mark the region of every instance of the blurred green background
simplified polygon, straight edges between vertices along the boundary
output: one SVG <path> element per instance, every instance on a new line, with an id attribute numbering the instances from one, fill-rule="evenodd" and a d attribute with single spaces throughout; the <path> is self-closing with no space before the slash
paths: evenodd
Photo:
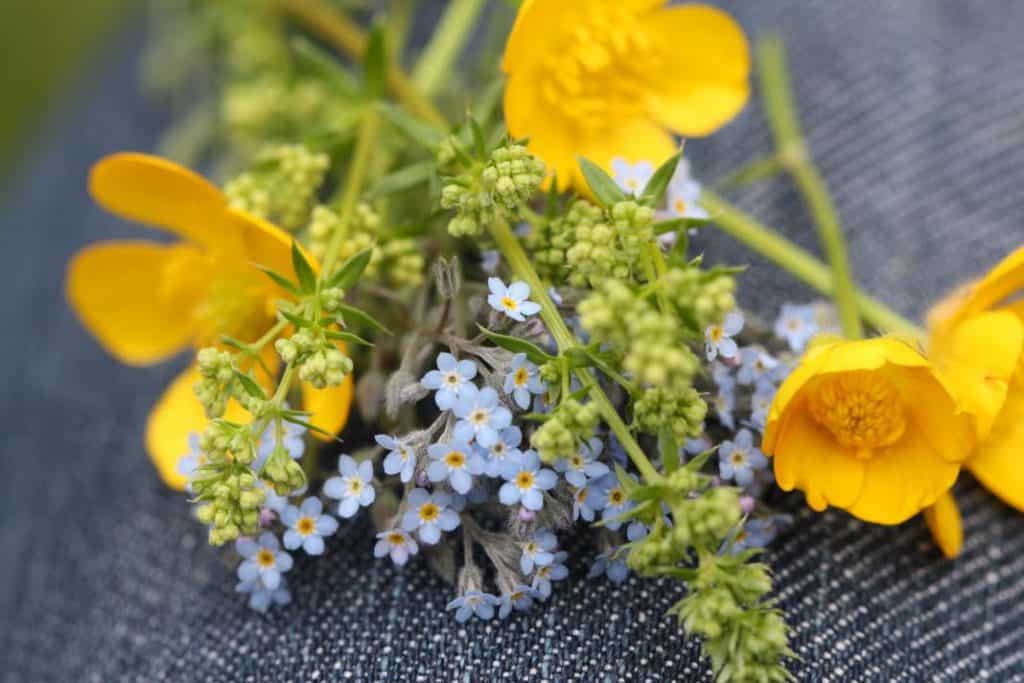
<path id="1" fill-rule="evenodd" d="M 18 154 L 31 140 L 35 125 L 50 107 L 59 105 L 61 98 L 68 95 L 64 92 L 98 55 L 104 42 L 122 23 L 137 15 L 143 8 L 143 0 L 0 0 L 0 178 L 6 175 Z"/>

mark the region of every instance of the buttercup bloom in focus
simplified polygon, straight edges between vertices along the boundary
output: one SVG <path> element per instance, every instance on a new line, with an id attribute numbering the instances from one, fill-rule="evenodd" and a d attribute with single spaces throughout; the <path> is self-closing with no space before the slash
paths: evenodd
<path id="1" fill-rule="evenodd" d="M 968 410 L 975 414 L 978 444 L 963 464 L 983 485 L 1018 510 L 1024 511 L 1024 301 L 1019 297 L 1024 291 L 1024 246 L 1012 253 L 982 278 L 956 291 L 934 307 L 928 317 L 930 354 L 934 363 L 947 377 Z M 950 496 L 926 514 L 926 519 L 940 547 L 948 557 L 959 553 L 962 537 L 960 518 L 954 500 Z"/>
<path id="2" fill-rule="evenodd" d="M 504 102 L 507 128 L 514 138 L 529 138 L 529 149 L 543 160 L 555 176 L 560 190 L 572 185 L 586 193 L 586 186 L 576 157 L 583 156 L 610 170 L 612 159 L 623 155 L 625 164 L 646 161 L 657 167 L 678 150 L 672 135 L 703 136 L 714 132 L 738 113 L 748 99 L 749 50 L 741 28 L 729 15 L 715 8 L 697 4 L 670 6 L 659 0 L 631 0 L 620 2 L 601 0 L 527 0 L 521 6 L 504 54 L 503 69 L 508 76 Z"/>
<path id="3" fill-rule="evenodd" d="M 765 453 L 774 457 L 774 471 L 779 486 L 785 490 L 802 489 L 811 508 L 821 512 L 830 504 L 868 522 L 897 525 L 933 503 L 954 484 L 962 461 L 969 453 L 975 439 L 970 416 L 959 408 L 953 393 L 918 350 L 896 338 L 880 338 L 858 341 L 823 340 L 812 346 L 801 362 L 779 389 L 769 413 L 762 446 Z"/>
<path id="4" fill-rule="evenodd" d="M 171 244 L 140 240 L 113 241 L 86 246 L 73 257 L 67 270 L 67 297 L 82 323 L 108 352 L 124 363 L 141 366 L 162 362 L 190 346 L 197 348 L 219 343 L 222 334 L 249 342 L 265 332 L 274 322 L 273 301 L 283 293 L 273 282 L 253 267 L 254 263 L 291 275 L 291 238 L 274 225 L 229 205 L 223 192 L 200 176 L 165 159 L 137 153 L 119 153 L 104 158 L 91 169 L 90 192 L 99 204 L 120 217 L 167 231 L 181 239 Z M 146 431 L 146 447 L 166 484 L 182 490 L 187 480 L 176 468 L 187 448 L 189 433 L 201 433 L 208 419 L 192 388 L 201 377 L 194 363 L 175 379 L 151 412 Z M 351 375 L 339 387 L 319 390 L 303 385 L 304 408 L 313 413 L 313 422 L 327 433 L 336 433 L 346 421 L 351 399 Z M 229 404 L 226 418 L 241 415 L 240 406 Z M 277 367 L 277 354 L 267 353 L 264 361 L 272 368 Z"/>

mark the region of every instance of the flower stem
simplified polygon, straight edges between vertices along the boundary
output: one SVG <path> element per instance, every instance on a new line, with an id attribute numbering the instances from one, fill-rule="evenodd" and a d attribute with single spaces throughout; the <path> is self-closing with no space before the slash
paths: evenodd
<path id="1" fill-rule="evenodd" d="M 550 298 L 544 285 L 507 221 L 499 218 L 491 223 L 490 232 L 509 265 L 514 275 L 529 284 L 532 297 L 536 299 L 541 307 L 540 315 L 561 351 L 577 346 L 577 340 L 564 321 L 554 303 Z M 577 376 L 598 408 L 602 417 L 616 436 L 645 480 L 651 483 L 659 480 L 661 476 L 646 455 L 591 372 L 582 367 L 576 370 Z"/>
<path id="2" fill-rule="evenodd" d="M 842 229 L 830 195 L 820 174 L 810 157 L 799 126 L 788 73 L 782 41 L 776 36 L 770 36 L 759 43 L 757 49 L 759 70 L 765 111 L 774 137 L 780 162 L 793 178 L 813 217 L 833 274 L 833 296 L 838 309 L 841 324 L 845 337 L 857 339 L 864 335 L 856 299 L 856 293 Z"/>
<path id="3" fill-rule="evenodd" d="M 354 60 L 361 60 L 366 50 L 367 37 L 358 25 L 345 15 L 321 0 L 275 0 L 278 7 L 296 22 L 302 25 L 313 34 Z M 387 85 L 394 95 L 413 115 L 442 128 L 447 128 L 447 123 L 443 115 L 430 100 L 422 96 L 401 69 L 392 63 L 387 72 Z"/>
<path id="4" fill-rule="evenodd" d="M 363 113 L 356 144 L 342 196 L 340 206 L 338 227 L 332 235 L 323 259 L 322 271 L 326 276 L 331 274 L 344 240 L 348 233 L 356 206 L 362 191 L 370 158 L 376 139 L 380 121 L 376 106 L 367 106 Z"/>
<path id="5" fill-rule="evenodd" d="M 485 4 L 484 0 L 451 0 L 430 41 L 421 54 L 412 74 L 412 83 L 419 92 L 429 97 L 436 94 L 442 82 L 448 75 L 453 63 L 462 50 L 477 19 Z"/>
<path id="6" fill-rule="evenodd" d="M 828 268 L 812 255 L 744 212 L 710 190 L 704 190 L 701 195 L 700 203 L 711 215 L 716 227 L 789 272 L 809 286 L 826 295 L 832 295 L 834 291 L 834 277 Z M 854 299 L 860 313 L 872 326 L 882 331 L 918 338 L 923 335 L 922 329 L 868 294 L 855 290 Z"/>

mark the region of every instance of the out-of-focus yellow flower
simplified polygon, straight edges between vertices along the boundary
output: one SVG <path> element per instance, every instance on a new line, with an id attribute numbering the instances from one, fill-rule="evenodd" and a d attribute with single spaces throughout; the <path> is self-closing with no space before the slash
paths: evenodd
<path id="1" fill-rule="evenodd" d="M 560 188 L 586 189 L 576 157 L 583 156 L 609 169 L 613 156 L 658 165 L 677 151 L 671 132 L 686 136 L 702 136 L 714 132 L 737 114 L 748 99 L 749 49 L 741 28 L 726 12 L 700 4 L 666 6 L 665 0 L 526 0 L 520 9 L 506 47 L 502 69 L 508 74 L 505 96 L 505 120 L 512 137 L 530 139 L 529 147 L 555 174 Z"/>
<path id="2" fill-rule="evenodd" d="M 1024 512 L 1024 298 L 1024 250 L 1023 246 L 1011 254 L 981 279 L 960 288 L 934 307 L 928 315 L 930 356 L 937 368 L 946 375 L 965 408 L 974 414 L 978 443 L 964 464 L 982 484 L 1009 504 Z M 962 538 L 961 520 L 951 497 L 944 511 L 931 511 L 926 517 L 937 542 L 948 557 L 959 553 L 959 544 L 950 544 L 947 539 Z"/>
<path id="3" fill-rule="evenodd" d="M 78 252 L 69 263 L 66 286 L 68 300 L 82 322 L 104 348 L 123 363 L 146 366 L 166 359 L 187 348 L 218 344 L 223 333 L 248 342 L 256 339 L 274 324 L 273 299 L 282 295 L 275 285 L 252 266 L 253 262 L 291 275 L 291 237 L 273 225 L 250 214 L 230 207 L 220 190 L 200 176 L 167 160 L 142 154 L 120 153 L 104 158 L 91 169 L 90 192 L 100 205 L 121 217 L 167 231 L 180 238 L 179 242 L 113 241 L 91 245 Z M 202 431 L 208 421 L 192 387 L 201 378 L 194 363 L 175 379 L 151 412 L 146 429 L 146 447 L 163 480 L 173 488 L 182 489 L 186 480 L 177 470 L 178 461 L 187 451 L 188 433 Z M 320 391 L 303 385 L 303 401 L 315 425 L 332 434 L 341 429 L 347 419 L 352 393 L 351 374 L 341 386 Z M 232 402 L 226 416 L 238 418 L 241 408 Z M 277 354 L 264 354 L 272 369 L 277 366 Z"/>
<path id="4" fill-rule="evenodd" d="M 974 438 L 970 417 L 961 411 L 950 389 L 918 350 L 896 338 L 880 338 L 858 341 L 828 340 L 815 344 L 781 386 L 770 409 L 762 450 L 773 457 L 776 479 L 783 490 L 802 489 L 811 508 L 820 511 L 833 504 L 866 521 L 883 524 L 898 524 L 932 504 L 953 485 Z"/>

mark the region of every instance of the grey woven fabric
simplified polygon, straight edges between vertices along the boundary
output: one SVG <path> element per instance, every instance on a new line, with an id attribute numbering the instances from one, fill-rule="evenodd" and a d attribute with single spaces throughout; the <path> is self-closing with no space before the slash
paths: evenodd
<path id="1" fill-rule="evenodd" d="M 101 213 L 85 196 L 85 169 L 99 156 L 118 149 L 151 149 L 165 121 L 135 94 L 134 69 L 142 41 L 134 35 L 115 47 L 101 72 L 79 94 L 78 103 L 51 124 L 14 180 L 0 232 L 0 304 L 8 329 L 0 338 L 3 430 L 0 463 L 0 678 L 7 683 L 47 681 L 605 681 L 710 680 L 696 650 L 662 614 L 681 594 L 676 584 L 631 579 L 621 587 L 582 579 L 583 566 L 547 605 L 501 623 L 459 625 L 442 611 L 451 590 L 417 563 L 401 572 L 373 558 L 364 528 L 342 530 L 319 562 L 300 559 L 290 575 L 295 602 L 264 617 L 250 611 L 233 591 L 232 569 L 208 548 L 180 497 L 162 489 L 142 450 L 142 429 L 149 406 L 178 368 L 129 369 L 116 365 L 87 337 L 62 302 L 62 270 L 72 251 L 92 240 L 139 233 Z M 992 264 L 1023 239 L 1024 194 L 1016 190 L 1024 178 L 1024 40 L 1024 4 L 1010 0 L 863 0 L 859 2 L 764 1 L 728 4 L 748 29 L 779 28 L 787 40 L 806 131 L 849 231 L 855 267 L 867 287 L 913 317 L 946 288 Z M 841 513 L 811 514 L 798 494 L 785 499 L 797 524 L 768 554 L 801 660 L 792 665 L 801 682 L 1024 680 L 1024 519 L 965 478 L 957 490 L 966 520 L 966 551 L 956 563 L 942 562 L 919 518 L 893 529 L 864 525 Z M 770 149 L 768 134 L 755 104 L 713 140 L 691 142 L 688 152 L 702 177 L 713 178 Z M 811 298 L 785 275 L 725 239 L 711 238 L 703 245 L 711 258 L 753 264 L 743 286 L 743 303 L 769 316 L 782 301 Z M 811 248 L 814 233 L 786 181 L 773 181 L 738 193 L 741 205 Z"/>

